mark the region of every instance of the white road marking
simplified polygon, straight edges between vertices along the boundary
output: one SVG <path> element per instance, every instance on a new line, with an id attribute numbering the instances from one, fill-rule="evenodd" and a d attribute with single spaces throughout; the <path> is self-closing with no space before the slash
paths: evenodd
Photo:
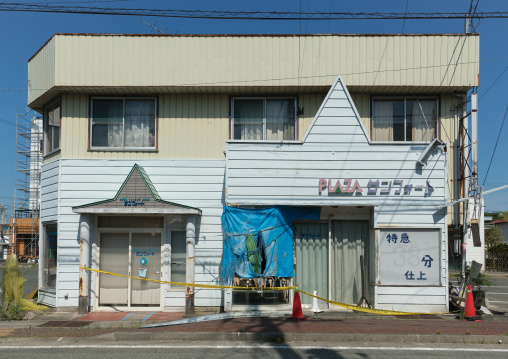
<path id="1" fill-rule="evenodd" d="M 257 345 L 252 345 L 166 345 L 61 345 L 57 346 L 53 345 L 41 346 L 43 345 L 33 346 L 6 346 L 0 345 L 0 348 L 5 349 L 81 349 L 85 348 L 92 349 L 176 349 L 289 349 L 293 350 L 297 349 L 304 350 L 315 349 L 338 350 L 358 350 L 371 351 L 378 350 L 387 351 L 391 350 L 398 351 L 406 351 L 410 350 L 417 351 L 424 351 L 428 352 L 435 351 L 472 352 L 508 352 L 508 348 L 504 349 L 474 348 L 427 348 L 389 347 L 365 347 L 343 346 L 311 346 L 267 345 Z"/>

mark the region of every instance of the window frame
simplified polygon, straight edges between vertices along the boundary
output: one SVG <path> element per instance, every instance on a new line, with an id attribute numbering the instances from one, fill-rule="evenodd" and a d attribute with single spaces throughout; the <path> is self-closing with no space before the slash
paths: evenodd
<path id="1" fill-rule="evenodd" d="M 42 265 L 42 279 L 41 288 L 51 291 L 56 291 L 58 282 L 58 249 L 59 227 L 57 221 L 53 221 L 49 222 L 46 222 L 42 224 L 43 230 L 43 237 L 42 260 L 43 260 Z M 49 268 L 47 268 L 47 264 L 46 259 L 48 247 L 46 244 L 47 232 L 48 227 L 56 227 L 56 250 L 55 263 L 53 267 L 51 267 L 55 269 L 55 273 L 54 286 L 46 285 L 48 281 L 47 277 L 49 276 Z M 38 254 L 41 256 L 41 253 Z M 48 271 L 48 274 L 45 272 Z"/>
<path id="2" fill-rule="evenodd" d="M 374 140 L 374 101 L 379 100 L 393 100 L 391 101 L 404 100 L 404 136 L 406 139 L 407 131 L 406 104 L 406 100 L 416 100 L 420 99 L 425 100 L 435 100 L 437 117 L 436 120 L 436 134 L 435 138 L 441 139 L 441 133 L 440 126 L 441 122 L 440 105 L 440 95 L 409 95 L 411 96 L 403 95 L 372 95 L 370 103 L 370 138 L 373 143 L 407 144 L 429 143 L 435 139 L 433 138 L 427 141 L 408 141 L 405 139 L 401 141 L 389 140 Z"/>
<path id="3" fill-rule="evenodd" d="M 298 122 L 299 118 L 298 113 L 298 96 L 246 96 L 244 97 L 240 96 L 230 97 L 230 141 L 249 142 L 291 142 L 298 141 Z M 263 139 L 259 140 L 254 140 L 234 139 L 234 104 L 235 100 L 263 100 Z M 295 128 L 294 133 L 294 140 L 266 140 L 266 126 L 267 122 L 266 113 L 266 104 L 267 100 L 292 100 L 294 103 L 294 112 L 295 116 L 294 125 Z"/>
<path id="4" fill-rule="evenodd" d="M 56 153 L 60 150 L 61 139 L 62 115 L 62 102 L 60 97 L 53 100 L 46 105 L 43 109 L 43 141 L 42 145 L 43 149 L 43 157 Z M 51 144 L 48 137 L 49 125 L 49 117 L 48 115 L 50 110 L 54 111 L 56 107 L 60 108 L 59 114 L 58 125 L 59 131 L 58 142 L 57 146 L 52 149 L 48 150 L 47 148 L 48 144 L 51 147 L 54 140 L 54 134 L 52 133 L 52 139 Z M 57 104 L 60 106 L 55 106 Z"/>
<path id="5" fill-rule="evenodd" d="M 158 150 L 158 98 L 157 96 L 91 96 L 89 103 L 89 115 L 88 138 L 88 151 L 97 151 L 126 152 L 157 152 Z M 122 139 L 123 147 L 115 147 L 93 146 L 93 106 L 94 100 L 123 100 L 123 120 L 122 124 L 123 128 L 122 133 Z M 154 146 L 152 147 L 125 147 L 125 102 L 128 100 L 154 100 L 154 110 L 155 115 L 154 120 L 155 125 Z"/>

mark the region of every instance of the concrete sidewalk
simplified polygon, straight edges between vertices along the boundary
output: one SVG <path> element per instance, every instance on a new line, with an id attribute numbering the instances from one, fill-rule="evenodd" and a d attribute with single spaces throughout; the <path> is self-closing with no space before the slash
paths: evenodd
<path id="1" fill-rule="evenodd" d="M 238 341 L 285 342 L 302 341 L 339 342 L 343 343 L 356 342 L 389 343 L 444 343 L 493 344 L 508 344 L 508 317 L 504 315 L 484 315 L 481 322 L 459 320 L 457 314 L 408 316 L 376 315 L 361 313 L 329 311 L 317 314 L 310 313 L 304 310 L 304 314 L 311 315 L 310 319 L 305 321 L 290 321 L 276 313 L 272 315 L 266 313 L 261 316 L 260 312 L 253 313 L 254 317 L 247 318 L 243 317 L 209 321 L 201 321 L 206 313 L 187 316 L 182 313 L 152 312 L 95 312 L 82 316 L 75 312 L 49 311 L 36 320 L 0 322 L 0 343 L 6 343 L 28 337 L 36 341 L 77 338 L 81 341 L 156 341 L 169 342 Z M 187 318 L 200 318 L 198 323 L 184 324 L 143 329 L 145 325 L 170 322 Z"/>

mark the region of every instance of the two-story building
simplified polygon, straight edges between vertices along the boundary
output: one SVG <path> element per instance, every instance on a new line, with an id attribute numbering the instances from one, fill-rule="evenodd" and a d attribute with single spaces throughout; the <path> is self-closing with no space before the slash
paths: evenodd
<path id="1" fill-rule="evenodd" d="M 443 203 L 464 197 L 464 167 L 461 163 L 460 139 L 467 106 L 467 92 L 478 85 L 479 61 L 479 36 L 475 34 L 392 35 L 175 35 L 55 34 L 29 60 L 29 106 L 44 115 L 44 160 L 42 171 L 39 302 L 57 307 L 79 307 L 92 310 L 126 309 L 191 310 L 193 306 L 241 310 L 247 308 L 288 308 L 292 299 L 291 291 L 270 291 L 270 287 L 295 285 L 333 301 L 356 304 L 365 298 L 374 308 L 422 312 L 446 311 L 448 306 L 448 238 L 461 228 L 461 204 L 442 208 Z M 173 282 L 205 284 L 265 285 L 264 291 L 244 292 L 141 281 L 128 276 Z M 117 276 L 79 269 L 83 266 L 124 275 Z"/>

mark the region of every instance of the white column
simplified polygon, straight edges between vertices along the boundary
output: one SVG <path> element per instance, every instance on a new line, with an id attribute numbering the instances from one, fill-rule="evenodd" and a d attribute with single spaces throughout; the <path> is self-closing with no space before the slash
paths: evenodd
<path id="1" fill-rule="evenodd" d="M 187 256 L 186 265 L 186 283 L 194 283 L 195 279 L 195 245 L 196 241 L 195 236 L 195 215 L 187 215 L 186 232 L 186 258 Z M 190 286 L 186 286 L 186 302 L 185 306 L 186 314 L 190 314 L 194 313 L 194 287 Z"/>
<path id="2" fill-rule="evenodd" d="M 80 217 L 79 229 L 80 251 L 79 293 L 79 301 L 78 314 L 86 314 L 89 310 L 89 284 L 90 272 L 83 269 L 83 267 L 90 267 L 90 251 L 92 239 L 92 235 L 91 235 L 93 223 L 93 216 L 89 214 L 81 214 Z"/>

